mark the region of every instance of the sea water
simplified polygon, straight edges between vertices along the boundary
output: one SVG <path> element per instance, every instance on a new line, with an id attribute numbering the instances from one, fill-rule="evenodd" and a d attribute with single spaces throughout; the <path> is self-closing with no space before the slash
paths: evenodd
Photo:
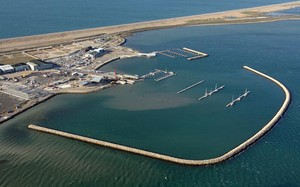
<path id="1" fill-rule="evenodd" d="M 258 6 L 279 3 L 287 2 L 287 0 L 234 0 L 229 2 L 222 0 L 163 0 L 128 0 L 124 1 L 116 0 L 91 0 L 87 1 L 83 0 L 32 0 L 28 1 L 20 0 L 12 0 L 10 1 L 0 0 L 0 38 L 6 38 L 30 35 L 73 30 L 128 23 L 168 18 L 228 10 Z"/>
<path id="2" fill-rule="evenodd" d="M 299 31 L 300 21 L 283 21 L 281 22 L 239 25 L 189 27 L 145 32 L 136 34 L 129 38 L 126 46 L 145 52 L 177 48 L 188 47 L 208 53 L 209 57 L 192 61 L 181 58 L 172 58 L 160 56 L 151 59 L 137 58 L 117 61 L 107 65 L 102 69 L 135 74 L 143 74 L 158 68 L 173 71 L 178 75 L 157 83 L 151 78 L 133 85 L 120 86 L 87 95 L 59 95 L 33 108 L 0 126 L 0 181 L 3 186 L 37 185 L 72 186 L 179 186 L 244 186 L 273 185 L 295 186 L 299 184 L 300 161 L 299 156 L 299 98 L 300 93 L 299 86 L 300 55 L 298 51 L 300 40 Z M 204 167 L 187 167 L 84 143 L 34 131 L 28 130 L 27 125 L 31 123 L 121 144 L 182 158 L 197 159 L 211 158 L 223 154 L 244 141 L 264 126 L 278 110 L 285 98 L 282 90 L 271 82 L 242 68 L 243 65 L 247 65 L 277 79 L 287 86 L 292 95 L 292 102 L 287 112 L 275 127 L 254 145 L 236 157 L 221 164 Z M 215 83 L 227 85 L 222 91 L 202 101 L 196 99 L 203 94 L 206 88 L 214 87 Z M 233 95 L 239 95 L 246 88 L 251 91 L 250 95 L 229 109 L 225 107 Z M 175 92 L 202 79 L 204 83 L 179 95 Z"/>

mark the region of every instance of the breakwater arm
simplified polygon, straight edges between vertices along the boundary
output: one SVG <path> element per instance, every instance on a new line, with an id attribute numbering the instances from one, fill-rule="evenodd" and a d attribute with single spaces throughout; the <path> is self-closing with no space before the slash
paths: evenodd
<path id="1" fill-rule="evenodd" d="M 263 128 L 250 138 L 235 148 L 231 150 L 223 155 L 215 158 L 203 160 L 193 160 L 178 158 L 170 156 L 143 150 L 121 145 L 86 137 L 73 134 L 56 130 L 38 126 L 34 125 L 29 125 L 28 128 L 31 129 L 60 136 L 77 140 L 106 147 L 140 155 L 162 160 L 174 163 L 186 165 L 191 165 L 195 166 L 208 165 L 216 164 L 227 160 L 233 157 L 241 152 L 246 149 L 253 144 L 270 130 L 278 121 L 282 116 L 287 109 L 289 105 L 291 100 L 291 96 L 287 88 L 281 83 L 277 80 L 269 76 L 251 68 L 247 66 L 242 67 L 273 82 L 279 86 L 283 90 L 285 94 L 285 99 L 280 109 L 275 115 Z"/>

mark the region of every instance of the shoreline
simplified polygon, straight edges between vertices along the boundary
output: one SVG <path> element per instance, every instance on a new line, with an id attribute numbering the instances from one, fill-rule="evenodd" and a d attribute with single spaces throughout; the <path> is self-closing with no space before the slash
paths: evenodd
<path id="1" fill-rule="evenodd" d="M 268 16 L 264 14 L 266 13 L 280 11 L 298 7 L 300 7 L 300 1 L 294 1 L 292 2 L 284 3 L 248 8 L 203 14 L 158 20 L 141 22 L 118 25 L 94 28 L 61 32 L 20 37 L 12 38 L 0 39 L 0 53 L 6 53 L 25 50 L 54 45 L 58 45 L 64 43 L 70 43 L 82 40 L 87 40 L 93 37 L 103 34 L 126 34 L 124 35 L 150 30 L 179 27 L 183 26 L 200 25 L 227 24 L 236 24 L 235 22 L 241 23 L 254 22 L 259 22 L 262 16 L 264 16 L 265 21 L 276 21 L 284 19 L 291 19 L 289 18 Z M 300 16 L 292 16 L 295 18 L 300 19 Z M 230 17 L 232 19 L 226 19 Z"/>
<path id="2" fill-rule="evenodd" d="M 169 162 L 183 165 L 198 166 L 212 165 L 220 163 L 230 159 L 236 156 L 254 144 L 274 127 L 282 117 L 288 108 L 291 101 L 291 96 L 289 90 L 280 82 L 278 80 L 258 71 L 247 66 L 243 66 L 243 68 L 268 80 L 271 81 L 278 86 L 284 91 L 285 95 L 285 99 L 282 105 L 278 111 L 270 121 L 261 129 L 251 137 L 247 140 L 233 149 L 222 155 L 218 157 L 210 159 L 200 160 L 193 160 L 174 157 L 143 150 L 109 142 L 94 139 L 60 131 L 43 127 L 30 124 L 28 127 L 29 129 L 34 130 L 41 132 L 52 134 L 67 138 L 73 139 L 84 142 L 98 145 L 106 147 L 117 150 L 123 151 L 140 155 Z"/>
<path id="3" fill-rule="evenodd" d="M 28 100 L 27 102 L 34 102 L 23 108 L 19 109 L 21 110 L 16 110 L 12 115 L 8 116 L 5 118 L 0 118 L 0 125 L 27 111 L 28 110 L 38 105 L 43 103 L 48 100 L 58 95 L 65 94 L 86 94 L 99 91 L 105 89 L 113 87 L 115 85 L 107 85 L 103 86 L 89 89 L 83 89 L 85 90 L 79 89 L 68 89 L 62 90 L 58 92 L 53 92 L 40 100 L 36 100 L 32 101 Z"/>

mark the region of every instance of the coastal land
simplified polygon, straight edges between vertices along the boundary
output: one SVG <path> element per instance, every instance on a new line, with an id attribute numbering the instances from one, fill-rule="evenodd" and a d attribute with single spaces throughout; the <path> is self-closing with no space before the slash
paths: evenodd
<path id="1" fill-rule="evenodd" d="M 0 94 L 7 94 L 19 97 L 23 100 L 17 105 L 15 104 L 5 111 L 1 113 L 0 123 L 7 120 L 32 107 L 58 94 L 69 93 L 87 93 L 100 90 L 106 88 L 119 84 L 131 84 L 143 78 L 136 75 L 128 75 L 116 72 L 105 72 L 99 71 L 100 67 L 117 59 L 143 56 L 148 57 L 155 56 L 155 53 L 145 54 L 126 47 L 122 46 L 126 41 L 125 38 L 133 33 L 149 30 L 195 25 L 236 24 L 266 22 L 285 20 L 300 20 L 300 17 L 296 15 L 289 15 L 273 16 L 268 13 L 300 7 L 300 1 L 294 1 L 294 2 L 228 11 L 191 16 L 136 23 L 65 32 L 64 32 L 14 38 L 0 40 L 0 64 L 11 65 L 37 60 L 41 61 L 46 64 L 51 62 L 57 65 L 53 70 L 43 70 L 37 71 L 33 70 L 11 73 L 3 75 L 0 82 Z M 286 88 L 281 84 L 264 75 L 264 76 L 277 84 L 283 89 L 286 94 L 286 99 L 281 109 L 271 121 L 249 142 L 243 143 L 240 148 L 234 150 L 229 152 L 229 156 L 226 154 L 216 161 L 202 162 L 193 163 L 192 165 L 204 165 L 216 163 L 226 160 L 237 154 L 252 144 L 272 127 L 276 124 L 287 108 L 290 101 L 290 96 Z M 93 52 L 98 49 L 102 51 L 98 58 L 91 56 Z"/>
<path id="2" fill-rule="evenodd" d="M 33 71 L 28 70 L 14 73 L 5 74 L 1 77 L 0 86 L 0 90 L 3 98 L 11 98 L 7 95 L 17 95 L 14 93 L 26 92 L 26 99 L 22 98 L 15 103 L 16 99 L 10 99 L 10 101 L 1 101 L 0 122 L 4 121 L 37 104 L 43 101 L 53 95 L 63 93 L 87 93 L 100 90 L 118 84 L 132 83 L 142 78 L 135 75 L 124 75 L 117 72 L 102 72 L 97 70 L 102 66 L 115 60 L 122 58 L 138 57 L 142 56 L 149 57 L 155 56 L 155 52 L 148 54 L 141 53 L 132 49 L 122 46 L 126 41 L 125 37 L 135 32 L 158 29 L 191 25 L 200 25 L 250 23 L 278 21 L 281 20 L 300 19 L 300 16 L 285 14 L 278 16 L 273 16 L 267 13 L 300 7 L 300 1 L 256 7 L 213 13 L 151 21 L 112 26 L 56 33 L 38 35 L 4 39 L 0 39 L 0 65 L 10 65 L 23 66 L 28 62 L 39 60 L 54 63 L 60 67 L 52 71 L 47 70 Z M 101 54 L 95 59 L 91 54 L 92 49 L 102 49 Z M 30 93 L 35 95 L 28 99 Z"/>
<path id="3" fill-rule="evenodd" d="M 195 25 L 224 24 L 246 23 L 267 22 L 291 19 L 300 19 L 299 16 L 291 15 L 286 15 L 273 17 L 266 13 L 281 11 L 298 7 L 300 6 L 300 1 L 293 1 L 293 2 L 264 6 L 227 11 L 214 13 L 203 14 L 191 16 L 182 17 L 135 23 L 112 26 L 103 27 L 88 29 L 71 31 L 55 33 L 21 37 L 8 39 L 0 39 L 0 54 L 10 52 L 14 52 L 27 49 L 61 44 L 91 39 L 105 33 L 108 34 L 114 34 L 121 33 L 126 35 L 136 32 L 158 29 L 176 27 L 180 26 Z"/>

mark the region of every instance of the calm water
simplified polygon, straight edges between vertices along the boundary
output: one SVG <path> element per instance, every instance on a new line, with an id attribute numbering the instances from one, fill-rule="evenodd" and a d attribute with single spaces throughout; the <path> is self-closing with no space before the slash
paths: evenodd
<path id="1" fill-rule="evenodd" d="M 3 186 L 51 186 L 207 186 L 296 186 L 300 184 L 299 133 L 300 84 L 299 73 L 300 21 L 286 21 L 273 23 L 181 28 L 139 33 L 129 38 L 127 46 L 147 52 L 155 50 L 176 48 L 185 46 L 201 50 L 210 54 L 208 58 L 189 62 L 182 58 L 173 59 L 161 56 L 151 59 L 135 58 L 108 64 L 104 69 L 140 74 L 148 72 L 154 68 L 165 68 L 177 72 L 176 76 L 158 83 L 150 79 L 131 86 L 122 86 L 87 95 L 64 95 L 58 96 L 28 111 L 0 126 L 0 181 Z M 184 158 L 208 158 L 222 154 L 246 139 L 262 127 L 277 111 L 284 99 L 282 91 L 270 82 L 241 68 L 244 64 L 273 76 L 285 84 L 292 92 L 293 100 L 288 111 L 276 127 L 256 144 L 234 159 L 215 166 L 201 167 L 186 167 L 100 147 L 41 133 L 26 130 L 27 123 L 34 123 L 71 132 L 85 135 Z M 202 102 L 197 102 L 197 97 L 203 94 L 206 87 L 213 87 L 215 83 L 228 85 L 223 91 Z M 232 95 L 242 93 L 246 86 L 252 92 L 246 99 L 229 109 L 224 108 Z M 201 79 L 205 79 L 205 83 L 179 96 L 174 93 L 180 89 Z"/>
<path id="2" fill-rule="evenodd" d="M 130 37 L 126 45 L 144 52 L 175 48 L 188 47 L 198 49 L 208 53 L 211 57 L 190 62 L 182 58 L 172 59 L 162 56 L 151 59 L 138 58 L 119 61 L 107 65 L 103 69 L 138 74 L 147 73 L 155 68 L 166 68 L 177 73 L 176 76 L 158 83 L 150 79 L 131 86 L 122 86 L 87 95 L 64 95 L 58 96 L 22 114 L 8 122 L 0 125 L 0 186 L 300 186 L 299 134 L 300 82 L 299 76 L 300 66 L 300 21 L 286 21 L 282 22 L 259 24 L 198 27 L 192 27 L 145 32 Z M 24 1 L 16 0 L 5 2 L 0 0 L 0 38 L 20 36 L 133 22 L 188 15 L 285 2 L 281 0 L 248 1 L 238 0 L 229 3 L 224 1 L 156 1 L 78 1 Z M 164 162 L 45 134 L 27 130 L 26 126 L 31 123 L 97 138 L 179 157 L 201 159 L 220 155 L 239 144 L 259 130 L 277 111 L 284 99 L 282 91 L 272 83 L 241 68 L 244 64 L 271 75 L 284 83 L 291 91 L 293 98 L 290 108 L 276 127 L 256 144 L 236 158 L 216 166 L 200 167 L 188 167 Z M 224 90 L 199 103 L 197 98 L 204 93 L 205 88 L 214 87 L 215 83 L 227 85 Z M 231 96 L 241 94 L 246 87 L 251 90 L 251 95 L 231 109 L 226 109 L 225 105 L 231 100 Z M 203 84 L 180 95 L 174 94 L 179 90 L 202 79 L 206 79 Z M 285 13 L 299 13 L 299 8 Z"/>
<path id="3" fill-rule="evenodd" d="M 4 38 L 45 33 L 89 28 L 142 21 L 182 16 L 204 13 L 228 10 L 233 9 L 250 7 L 275 3 L 287 2 L 287 0 L 234 0 L 229 2 L 222 0 L 163 0 L 128 0 L 124 1 L 116 0 L 91 0 L 87 1 L 83 0 L 31 0 L 27 1 L 21 0 L 12 0 L 10 1 L 0 0 L 1 7 L 0 10 L 0 38 Z"/>

